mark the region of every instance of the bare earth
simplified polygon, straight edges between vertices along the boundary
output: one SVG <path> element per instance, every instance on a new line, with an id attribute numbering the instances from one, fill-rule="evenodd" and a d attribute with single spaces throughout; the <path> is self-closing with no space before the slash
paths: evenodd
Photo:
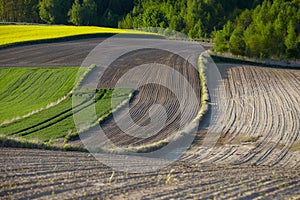
<path id="1" fill-rule="evenodd" d="M 91 199 L 201 199 L 300 199 L 300 158 L 299 151 L 292 150 L 295 144 L 299 144 L 300 124 L 299 120 L 300 110 L 300 70 L 294 70 L 276 69 L 228 64 L 219 64 L 218 67 L 223 77 L 228 99 L 228 106 L 220 139 L 209 155 L 200 159 L 201 142 L 206 133 L 206 127 L 200 130 L 192 146 L 181 159 L 170 166 L 155 172 L 130 174 L 123 172 L 115 172 L 110 168 L 102 164 L 87 153 L 34 150 L 24 149 L 0 148 L 1 165 L 0 176 L 1 184 L 0 195 L 1 199 L 68 199 L 72 198 Z M 0 50 L 0 67 L 37 66 L 79 66 L 89 51 L 93 49 L 101 39 L 89 39 L 52 44 L 42 44 L 9 48 Z M 169 116 L 166 128 L 154 137 L 146 140 L 138 140 L 130 138 L 118 130 L 114 125 L 112 120 L 108 120 L 105 125 L 106 132 L 116 144 L 121 146 L 146 144 L 158 141 L 171 134 L 176 129 L 180 114 L 177 110 L 175 97 L 164 88 L 154 85 L 150 85 L 141 89 L 131 103 L 132 118 L 139 124 L 147 124 L 147 111 L 151 105 L 158 103 L 168 106 Z M 163 52 L 149 50 L 145 52 L 136 52 L 127 56 L 127 64 L 121 70 L 116 70 L 119 65 L 117 60 L 106 73 L 107 80 L 101 80 L 109 86 L 114 83 L 114 79 L 132 67 L 130 62 L 146 55 L 149 61 L 155 59 L 162 64 L 171 65 L 192 82 L 194 88 L 199 88 L 199 97 L 201 93 L 197 76 L 189 65 L 176 56 Z"/>
<path id="2" fill-rule="evenodd" d="M 2 49 L 0 51 L 0 67 L 33 67 L 70 66 L 80 66 L 82 61 L 88 54 L 91 50 L 95 48 L 98 44 L 104 40 L 103 38 L 97 38 L 93 39 L 85 39 L 65 42 L 51 43 L 20 46 Z"/>
<path id="3" fill-rule="evenodd" d="M 223 74 L 228 100 L 228 105 L 224 119 L 225 122 L 222 130 L 222 134 L 217 146 L 212 150 L 211 154 L 200 161 L 227 164 L 242 164 L 275 166 L 292 167 L 299 168 L 300 164 L 300 156 L 299 151 L 293 151 L 295 145 L 299 145 L 300 137 L 300 71 L 296 70 L 276 69 L 251 66 L 245 66 L 230 64 L 218 64 L 218 67 Z M 201 149 L 200 145 L 195 144 L 186 157 L 194 161 L 198 159 L 199 155 L 198 153 Z"/>
<path id="4" fill-rule="evenodd" d="M 168 199 L 174 198 L 179 199 L 187 198 L 190 199 L 212 199 L 217 198 L 230 199 L 260 199 L 265 198 L 269 199 L 300 198 L 300 174 L 299 170 L 291 168 L 273 168 L 261 166 L 245 166 L 215 165 L 211 164 L 207 165 L 193 164 L 190 162 L 183 162 L 179 161 L 157 172 L 139 174 L 129 174 L 122 172 L 115 172 L 112 177 L 113 172 L 110 168 L 103 165 L 87 153 L 63 152 L 37 150 L 19 149 L 13 149 L 5 148 L 0 150 L 1 168 L 0 174 L 1 180 L 1 184 L 0 195 L 2 199 L 69 199 L 73 198 L 80 199 Z"/>

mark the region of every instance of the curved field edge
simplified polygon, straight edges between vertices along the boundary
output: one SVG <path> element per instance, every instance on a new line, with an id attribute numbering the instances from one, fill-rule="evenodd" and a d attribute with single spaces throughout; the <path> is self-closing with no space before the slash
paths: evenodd
<path id="1" fill-rule="evenodd" d="M 3 109 L 0 113 L 0 126 L 28 117 L 34 114 L 58 104 L 67 98 L 70 94 L 74 86 L 75 78 L 79 68 L 73 67 L 69 67 L 67 68 L 0 68 L 0 75 L 1 79 L 0 81 L 1 89 L 0 100 L 1 98 L 0 104 Z M 35 104 L 31 104 L 34 100 Z"/>
<path id="2" fill-rule="evenodd" d="M 76 107 L 72 107 L 72 97 L 68 97 L 68 99 L 54 107 L 22 120 L 20 120 L 9 125 L 0 128 L 0 146 L 7 147 L 16 147 L 56 149 L 66 150 L 69 149 L 84 151 L 86 150 L 82 147 L 68 143 L 71 141 L 79 139 L 73 119 L 73 115 L 83 109 L 94 105 L 97 111 L 97 121 L 92 125 L 88 127 L 88 129 L 92 128 L 96 123 L 106 119 L 108 117 L 115 111 L 122 107 L 125 101 L 127 101 L 132 94 L 129 89 L 118 89 L 118 94 L 114 103 L 111 102 L 112 89 L 102 89 L 93 96 L 86 100 Z"/>
<path id="3" fill-rule="evenodd" d="M 113 28 L 100 27 L 90 26 L 75 26 L 43 25 L 4 25 L 0 27 L 0 49 L 13 46 L 43 43 L 55 42 L 73 40 L 77 39 L 94 38 L 99 37 L 103 38 L 115 35 L 115 34 L 130 35 L 134 35 L 137 37 L 147 37 L 156 35 L 153 34 L 136 30 L 121 29 Z"/>
<path id="4" fill-rule="evenodd" d="M 0 134 L 0 146 L 1 148 L 5 147 L 10 148 L 18 148 L 35 149 L 54 150 L 72 151 L 89 152 L 84 148 L 79 146 L 73 145 L 56 145 L 50 144 L 43 142 L 35 140 L 28 140 L 23 138 L 17 137 L 5 136 L 7 135 Z"/>
<path id="5" fill-rule="evenodd" d="M 97 113 L 98 121 L 104 120 L 115 110 L 122 106 L 122 102 L 126 101 L 131 94 L 129 89 L 118 89 L 113 91 L 118 93 L 115 97 L 115 102 L 111 104 L 112 89 L 103 89 L 97 92 L 95 96 L 91 96 L 82 102 L 78 106 L 72 107 L 72 97 L 68 97 L 68 99 L 54 107 L 36 114 L 30 117 L 13 123 L 7 126 L 0 127 L 0 132 L 2 132 L 1 142 L 1 146 L 10 147 L 25 147 L 36 148 L 34 147 L 45 148 L 64 149 L 70 146 L 80 150 L 85 148 L 79 147 L 75 147 L 76 145 L 69 144 L 69 141 L 78 140 L 78 133 L 76 130 L 76 125 L 74 124 L 73 115 L 79 112 L 85 108 L 95 106 Z"/>
<path id="6" fill-rule="evenodd" d="M 74 111 L 72 107 L 72 95 L 74 94 L 74 90 L 80 85 L 86 75 L 90 73 L 95 66 L 93 65 L 87 68 L 82 68 L 78 72 L 77 80 L 73 89 L 68 94 L 65 99 L 57 104 L 47 108 L 28 116 L 22 120 L 15 121 L 10 124 L 2 125 L 2 130 L 0 136 L 0 146 L 7 147 L 18 147 L 35 148 L 50 149 L 73 150 L 86 151 L 82 147 L 66 144 L 71 140 L 78 137 L 78 133 L 73 131 L 64 134 L 63 136 L 56 139 L 54 138 L 46 141 L 38 138 L 48 137 L 48 135 L 55 137 L 61 133 L 53 133 L 57 131 L 51 129 L 52 126 L 58 126 L 70 125 L 69 123 Z M 119 109 L 133 97 L 132 90 L 128 89 L 117 89 L 116 94 L 116 102 L 109 106 L 107 103 L 113 90 L 101 89 L 103 90 L 99 90 L 100 94 L 96 94 L 84 104 L 92 104 L 94 100 L 93 98 L 98 98 L 99 103 L 104 102 L 103 106 L 95 104 L 99 111 L 101 116 L 89 128 L 103 121 L 113 113 Z M 107 112 L 107 105 L 110 108 Z M 75 125 L 71 130 L 75 129 Z M 66 121 L 61 124 L 61 121 Z M 66 120 L 66 117 L 70 119 Z M 50 130 L 50 133 L 46 132 Z M 2 133 L 6 132 L 6 134 Z M 80 105 L 85 106 L 87 105 Z"/>
<path id="7" fill-rule="evenodd" d="M 198 67 L 200 83 L 201 93 L 201 103 L 200 108 L 196 117 L 190 124 L 192 125 L 192 132 L 196 128 L 198 128 L 199 124 L 204 116 L 208 110 L 208 105 L 209 95 L 206 83 L 206 76 L 205 72 L 206 68 L 206 64 L 208 63 L 211 58 L 207 52 L 202 52 L 204 53 L 201 53 L 198 59 Z M 111 149 L 107 151 L 117 153 L 131 152 L 140 153 L 146 153 L 154 151 L 159 149 L 165 146 L 171 142 L 177 141 L 181 139 L 187 135 L 191 133 L 190 132 L 183 130 L 175 135 L 172 135 L 163 140 L 150 144 L 137 147 L 130 147 L 124 148 L 120 151 L 115 149 Z"/>

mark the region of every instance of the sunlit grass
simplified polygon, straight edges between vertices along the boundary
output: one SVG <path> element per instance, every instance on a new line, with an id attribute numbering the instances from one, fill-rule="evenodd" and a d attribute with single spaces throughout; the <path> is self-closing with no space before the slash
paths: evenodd
<path id="1" fill-rule="evenodd" d="M 74 90 L 79 83 L 81 78 L 75 81 L 76 76 L 85 76 L 84 74 L 89 72 L 90 68 L 84 68 L 79 71 L 79 67 L 68 67 L 64 68 L 0 68 L 0 134 L 10 137 L 14 137 L 32 141 L 47 142 L 54 139 L 64 139 L 68 140 L 78 135 L 73 116 L 76 113 L 83 114 L 84 111 L 94 107 L 96 112 L 96 121 L 93 121 L 93 125 L 99 123 L 98 119 L 105 119 L 126 100 L 129 100 L 132 94 L 132 90 L 119 88 L 117 89 L 99 89 L 95 94 L 86 91 L 80 94 L 74 93 Z M 80 102 L 74 105 L 72 100 L 74 95 L 81 95 Z M 11 120 L 1 125 L 3 121 L 17 117 L 18 116 L 23 116 L 18 119 Z M 30 113 L 31 114 L 25 117 L 22 115 Z M 87 113 L 88 116 L 94 113 Z M 58 99 L 62 99 L 54 104 Z M 49 108 L 49 103 L 53 104 Z"/>
<path id="2" fill-rule="evenodd" d="M 88 109 L 85 107 L 95 107 L 97 118 L 104 116 L 108 116 L 116 106 L 126 99 L 128 99 L 131 93 L 131 89 L 101 89 L 95 94 L 95 97 L 73 108 L 72 107 L 72 97 L 70 96 L 64 101 L 57 105 L 45 110 L 18 121 L 16 121 L 7 125 L 0 126 L 0 133 L 5 135 L 18 137 L 30 140 L 36 140 L 44 142 L 52 139 L 63 138 L 69 134 L 73 134 L 77 132 L 73 116 L 74 112 L 77 112 L 83 109 Z M 114 101 L 112 101 L 112 94 L 116 94 L 118 95 L 114 95 Z"/>
<path id="3" fill-rule="evenodd" d="M 0 124 L 7 120 L 10 120 L 16 117 L 21 117 L 31 112 L 42 108 L 46 108 L 48 104 L 55 102 L 61 99 L 71 91 L 74 86 L 77 73 L 79 68 L 77 67 L 70 67 L 66 68 L 0 68 Z"/>

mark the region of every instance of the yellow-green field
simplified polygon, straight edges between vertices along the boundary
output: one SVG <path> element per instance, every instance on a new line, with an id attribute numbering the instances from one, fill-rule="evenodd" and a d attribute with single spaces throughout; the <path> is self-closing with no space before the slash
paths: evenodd
<path id="1" fill-rule="evenodd" d="M 18 43 L 20 43 L 32 41 L 45 40 L 75 36 L 93 34 L 117 34 L 121 33 L 130 34 L 136 34 L 143 33 L 138 31 L 112 28 L 99 27 L 91 26 L 69 26 L 57 25 L 53 26 L 45 25 L 2 25 L 0 28 L 0 47 Z"/>

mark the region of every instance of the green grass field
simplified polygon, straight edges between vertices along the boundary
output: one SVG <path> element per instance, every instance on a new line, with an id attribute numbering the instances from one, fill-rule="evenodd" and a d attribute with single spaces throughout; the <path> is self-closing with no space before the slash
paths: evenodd
<path id="1" fill-rule="evenodd" d="M 95 106 L 96 112 L 98 118 L 110 114 L 112 109 L 129 97 L 131 90 L 127 89 L 117 89 L 118 96 L 114 96 L 113 106 L 111 102 L 112 95 L 113 89 L 101 89 L 96 93 L 95 97 L 83 102 L 79 106 L 72 108 L 72 96 L 69 97 L 64 101 L 57 105 L 45 110 L 18 121 L 16 121 L 7 125 L 0 126 L 0 133 L 5 135 L 21 137 L 29 140 L 36 139 L 45 142 L 54 139 L 66 137 L 68 135 L 73 135 L 77 133 L 73 118 L 73 112 L 78 112 L 87 107 L 91 106 Z"/>
<path id="2" fill-rule="evenodd" d="M 132 92 L 130 89 L 100 89 L 93 95 L 87 94 L 76 106 L 72 108 L 72 95 L 66 95 L 72 91 L 75 84 L 75 80 L 79 67 L 71 68 L 6 68 L 0 69 L 0 102 L 1 108 L 0 115 L 2 121 L 34 111 L 44 107 L 44 109 L 27 117 L 4 124 L 0 126 L 0 135 L 5 136 L 9 136 L 29 141 L 46 142 L 59 139 L 69 140 L 78 135 L 74 122 L 73 113 L 80 112 L 90 107 L 94 106 L 97 114 L 97 119 L 108 117 L 112 112 L 112 110 L 124 101 L 129 99 Z M 66 99 L 51 107 L 45 108 L 49 103 L 65 96 Z M 80 73 L 88 72 L 88 67 L 87 70 L 80 70 Z"/>
<path id="3" fill-rule="evenodd" d="M 118 34 L 120 33 L 135 34 L 143 33 L 142 32 L 131 30 L 120 29 L 89 26 L 66 26 L 52 25 L 54 26 L 46 25 L 0 25 L 0 47 L 14 44 L 27 42 L 32 41 L 46 40 L 74 36 L 94 34 Z"/>
<path id="4" fill-rule="evenodd" d="M 6 120 L 10 120 L 16 117 L 20 117 L 38 109 L 45 108 L 49 104 L 62 98 L 71 91 L 74 86 L 76 76 L 79 68 L 73 67 L 69 68 L 0 68 L 0 124 Z"/>

